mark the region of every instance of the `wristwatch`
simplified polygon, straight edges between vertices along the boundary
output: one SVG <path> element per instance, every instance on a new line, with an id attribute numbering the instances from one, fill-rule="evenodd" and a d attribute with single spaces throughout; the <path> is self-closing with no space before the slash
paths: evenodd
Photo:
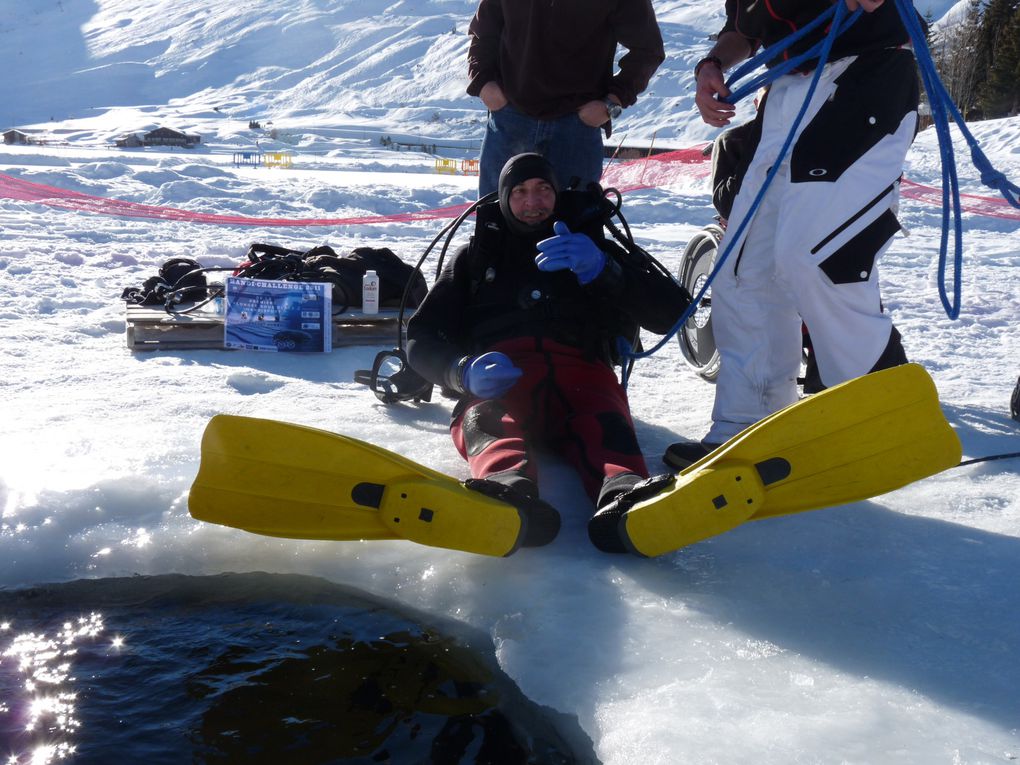
<path id="1" fill-rule="evenodd" d="M 697 77 L 701 69 L 705 64 L 712 63 L 716 65 L 721 71 L 724 71 L 723 63 L 719 57 L 713 55 L 709 55 L 698 61 L 694 68 L 694 76 Z"/>
<path id="2" fill-rule="evenodd" d="M 606 97 L 604 100 L 608 115 L 611 120 L 615 120 L 622 114 L 623 108 L 621 105 Z"/>

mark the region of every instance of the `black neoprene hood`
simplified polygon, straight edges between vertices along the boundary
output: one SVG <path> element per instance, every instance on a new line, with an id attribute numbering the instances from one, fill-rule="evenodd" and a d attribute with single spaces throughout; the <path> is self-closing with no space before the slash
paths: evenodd
<path id="1" fill-rule="evenodd" d="M 504 219 L 509 227 L 516 233 L 526 235 L 544 231 L 551 225 L 550 219 L 535 226 L 526 224 L 515 217 L 511 211 L 509 203 L 510 193 L 514 187 L 532 178 L 539 178 L 548 181 L 559 196 L 559 186 L 553 167 L 542 155 L 535 153 L 522 153 L 510 158 L 505 164 L 500 174 L 498 188 L 499 206 Z"/>

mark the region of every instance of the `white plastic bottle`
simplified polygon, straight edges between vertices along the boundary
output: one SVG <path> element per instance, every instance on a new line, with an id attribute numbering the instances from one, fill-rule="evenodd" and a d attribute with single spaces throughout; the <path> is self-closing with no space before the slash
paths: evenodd
<path id="1" fill-rule="evenodd" d="M 363 277 L 363 286 L 362 302 L 364 314 L 377 314 L 379 310 L 379 278 L 375 271 L 369 269 Z"/>

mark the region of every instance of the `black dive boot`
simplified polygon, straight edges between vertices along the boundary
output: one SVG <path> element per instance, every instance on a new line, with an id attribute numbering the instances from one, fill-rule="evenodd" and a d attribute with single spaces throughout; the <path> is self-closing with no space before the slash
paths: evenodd
<path id="1" fill-rule="evenodd" d="M 606 553 L 624 553 L 629 551 L 624 546 L 618 533 L 619 520 L 631 503 L 624 504 L 619 502 L 620 497 L 626 494 L 644 479 L 636 474 L 627 472 L 605 480 L 597 502 L 597 511 L 588 524 L 589 538 L 596 548 Z"/>
<path id="2" fill-rule="evenodd" d="M 469 479 L 464 483 L 468 488 L 512 505 L 523 513 L 527 521 L 524 539 L 520 544 L 524 547 L 535 547 L 549 544 L 558 534 L 561 524 L 561 519 L 557 510 L 538 496 L 538 489 L 534 481 L 513 471 L 508 471 L 501 473 L 493 474 L 484 479 Z"/>
<path id="3" fill-rule="evenodd" d="M 686 468 L 703 458 L 716 449 L 720 445 L 696 441 L 681 441 L 670 445 L 663 454 L 662 461 L 669 467 L 678 471 Z"/>

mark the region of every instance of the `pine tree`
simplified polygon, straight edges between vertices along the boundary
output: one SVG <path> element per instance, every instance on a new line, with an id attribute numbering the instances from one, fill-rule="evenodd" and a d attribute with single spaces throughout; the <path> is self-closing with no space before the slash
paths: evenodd
<path id="1" fill-rule="evenodd" d="M 945 25 L 932 38 L 930 47 L 937 70 L 951 98 L 966 119 L 971 115 L 977 103 L 978 89 L 984 79 L 987 68 L 979 52 L 982 15 L 981 10 L 981 0 L 970 0 L 964 18 L 955 24 Z"/>
<path id="2" fill-rule="evenodd" d="M 989 51 L 987 75 L 980 89 L 979 103 L 986 117 L 1001 117 L 1016 113 L 1020 107 L 1020 82 L 1017 75 L 1020 70 L 1020 2 L 1016 0 L 999 0 L 999 3 L 990 3 L 986 11 L 983 28 L 990 47 Z"/>
<path id="3" fill-rule="evenodd" d="M 1020 114 L 1020 10 L 1014 15 L 1013 22 L 1012 40 L 1015 46 L 1018 50 L 1015 67 L 1011 75 L 1014 86 L 1014 100 L 1010 115 L 1015 115 Z"/>
<path id="4" fill-rule="evenodd" d="M 1011 19 L 1014 13 L 1018 0 L 986 0 L 981 12 L 976 45 L 975 57 L 979 65 L 976 84 L 977 96 L 976 103 L 983 118 L 998 116 L 999 103 L 1000 99 L 997 86 L 990 82 L 993 70 L 999 65 L 1000 57 L 999 48 L 1002 44 Z"/>

